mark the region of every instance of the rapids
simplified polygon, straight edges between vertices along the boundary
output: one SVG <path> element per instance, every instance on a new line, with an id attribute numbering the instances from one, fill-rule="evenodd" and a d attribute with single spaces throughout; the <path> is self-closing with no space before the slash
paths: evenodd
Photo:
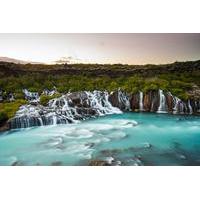
<path id="1" fill-rule="evenodd" d="M 200 118 L 192 115 L 176 115 L 152 113 L 138 113 L 128 112 L 121 114 L 115 114 L 103 116 L 83 121 L 81 123 L 61 124 L 54 123 L 54 125 L 42 126 L 27 128 L 16 129 L 5 132 L 0 137 L 0 165 L 88 165 L 102 163 L 106 165 L 200 165 Z"/>

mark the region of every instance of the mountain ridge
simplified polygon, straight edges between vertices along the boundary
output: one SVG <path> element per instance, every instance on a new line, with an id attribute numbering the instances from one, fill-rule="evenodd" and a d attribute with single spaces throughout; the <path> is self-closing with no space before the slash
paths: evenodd
<path id="1" fill-rule="evenodd" d="M 30 61 L 26 61 L 18 59 L 8 57 L 4 56 L 0 56 L 0 62 L 14 63 L 17 64 L 30 64 L 28 63 L 33 64 L 42 64 L 44 63 Z"/>

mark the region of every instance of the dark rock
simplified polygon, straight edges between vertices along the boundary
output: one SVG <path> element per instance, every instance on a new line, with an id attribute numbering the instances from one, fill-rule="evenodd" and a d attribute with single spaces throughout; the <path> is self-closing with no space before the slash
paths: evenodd
<path id="1" fill-rule="evenodd" d="M 131 110 L 136 111 L 134 110 L 139 110 L 139 93 L 135 93 L 137 94 L 133 94 L 130 101 Z"/>
<path id="2" fill-rule="evenodd" d="M 91 160 L 88 165 L 91 166 L 110 166 L 110 165 L 107 161 L 101 160 Z"/>
<path id="3" fill-rule="evenodd" d="M 0 125 L 0 134 L 5 131 L 6 131 L 10 130 L 10 126 L 8 121 Z"/>
<path id="4" fill-rule="evenodd" d="M 174 104 L 173 103 L 173 96 L 172 95 L 168 93 L 169 94 L 164 95 L 166 96 L 167 108 L 168 106 L 168 112 L 172 113 L 173 111 Z"/>

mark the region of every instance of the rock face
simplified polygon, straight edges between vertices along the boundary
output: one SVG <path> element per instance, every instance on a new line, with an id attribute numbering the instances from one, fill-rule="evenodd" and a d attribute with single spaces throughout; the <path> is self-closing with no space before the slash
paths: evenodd
<path id="1" fill-rule="evenodd" d="M 29 100 L 31 104 L 21 106 L 17 112 L 14 118 L 11 119 L 9 123 L 11 128 L 24 128 L 34 126 L 50 125 L 72 123 L 87 119 L 93 117 L 101 116 L 109 114 L 118 114 L 123 112 L 121 111 L 130 111 L 153 112 L 162 113 L 183 114 L 187 114 L 200 113 L 200 101 L 194 100 L 183 101 L 178 98 L 174 96 L 169 92 L 163 92 L 162 90 L 154 91 L 150 91 L 145 93 L 139 92 L 133 95 L 129 95 L 121 90 L 117 90 L 117 91 L 109 93 L 105 91 L 95 91 L 91 92 L 87 91 L 69 93 L 57 98 L 50 100 L 47 106 L 43 106 L 39 104 L 39 95 L 36 93 L 32 94 L 26 93 Z M 32 103 L 33 101 L 38 103 Z"/>

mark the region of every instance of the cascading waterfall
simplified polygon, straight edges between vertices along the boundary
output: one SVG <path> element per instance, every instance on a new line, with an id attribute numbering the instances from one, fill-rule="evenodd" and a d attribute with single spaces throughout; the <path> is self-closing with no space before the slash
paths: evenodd
<path id="1" fill-rule="evenodd" d="M 130 101 L 128 97 L 125 93 L 126 92 L 124 92 L 119 89 L 118 90 L 118 102 L 119 102 L 125 106 L 125 109 L 124 110 L 130 111 L 131 110 L 130 107 Z"/>
<path id="2" fill-rule="evenodd" d="M 162 90 L 159 89 L 159 106 L 157 112 L 158 113 L 166 113 L 167 112 L 166 105 L 166 98 Z"/>
<path id="3" fill-rule="evenodd" d="M 31 92 L 26 89 L 24 89 L 22 90 L 25 96 L 25 99 L 29 101 L 31 103 L 36 103 L 40 101 L 40 98 L 38 93 L 36 92 Z"/>
<path id="4" fill-rule="evenodd" d="M 110 93 L 110 94 L 106 91 L 95 91 L 91 92 L 89 91 L 68 93 L 58 98 L 53 99 L 49 101 L 47 106 L 43 106 L 39 104 L 39 98 L 38 93 L 31 93 L 27 91 L 29 90 L 24 90 L 26 96 L 30 103 L 30 104 L 21 106 L 17 112 L 14 118 L 9 121 L 11 128 L 24 128 L 34 126 L 53 125 L 60 124 L 75 123 L 92 117 L 101 116 L 109 114 L 118 114 L 123 112 L 120 110 L 126 111 L 130 111 L 130 104 L 133 104 L 129 95 L 119 89 L 118 91 Z M 169 92 L 164 94 L 162 90 L 158 90 L 158 95 L 154 93 L 149 93 L 145 94 L 148 98 L 144 102 L 144 95 L 142 91 L 138 94 L 134 94 L 137 101 L 133 102 L 139 106 L 139 111 L 144 111 L 144 107 L 150 107 L 149 110 L 153 112 L 162 113 L 172 112 L 174 114 L 185 114 L 200 113 L 200 101 L 192 101 L 192 105 L 190 99 L 186 102 L 183 101 Z M 139 103 L 138 100 L 138 96 L 139 95 Z"/>
<path id="5" fill-rule="evenodd" d="M 187 110 L 186 102 L 185 104 L 182 100 L 175 96 L 173 96 L 173 103 L 174 105 L 173 110 L 173 114 L 183 114 L 187 113 L 192 114 L 193 112 L 193 110 L 190 104 L 190 101 L 188 101 L 188 108 Z M 188 110 L 189 108 L 189 112 L 186 111 Z"/>
<path id="6" fill-rule="evenodd" d="M 193 112 L 192 105 L 191 107 L 190 100 L 188 100 L 188 102 L 189 114 L 192 114 Z"/>
<path id="7" fill-rule="evenodd" d="M 10 124 L 11 128 L 24 128 L 32 126 L 52 125 L 59 124 L 63 124 L 75 122 L 89 118 L 93 116 L 102 116 L 108 114 L 117 114 L 122 113 L 120 109 L 112 106 L 108 99 L 109 95 L 108 92 L 95 91 L 91 92 L 85 92 L 69 93 L 58 98 L 53 99 L 49 101 L 48 106 L 36 105 L 27 105 L 21 106 L 19 110 L 16 114 L 15 117 L 10 120 Z M 76 102 L 79 101 L 79 103 Z"/>
<path id="8" fill-rule="evenodd" d="M 182 105 L 181 101 L 178 97 L 172 95 L 173 99 L 173 103 L 174 105 L 173 110 L 173 114 L 176 114 L 180 112 L 183 112 L 183 107 L 181 106 L 178 106 L 181 104 Z M 178 108 L 180 107 L 180 109 Z"/>
<path id="9" fill-rule="evenodd" d="M 140 91 L 139 94 L 139 110 L 141 111 L 145 110 L 143 108 L 143 92 Z"/>

